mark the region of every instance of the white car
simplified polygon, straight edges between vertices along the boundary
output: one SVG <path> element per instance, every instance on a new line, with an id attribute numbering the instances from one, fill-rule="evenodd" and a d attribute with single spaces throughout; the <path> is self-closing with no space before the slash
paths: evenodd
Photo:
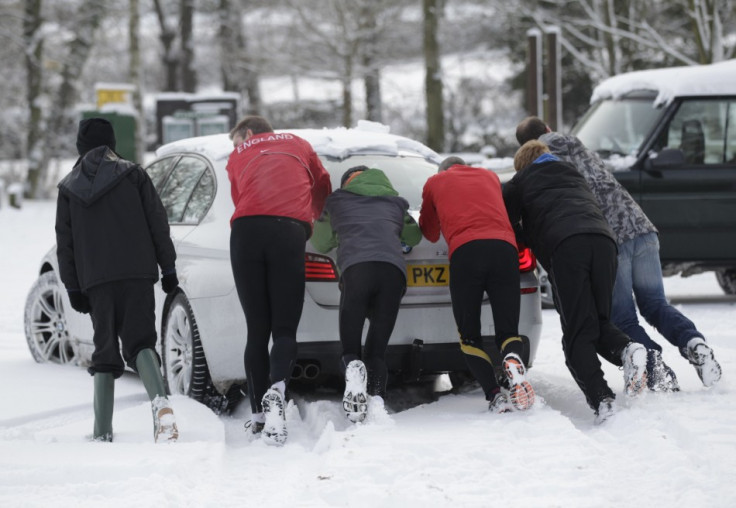
<path id="1" fill-rule="evenodd" d="M 245 380 L 243 356 L 248 332 L 233 280 L 229 255 L 230 219 L 234 209 L 225 167 L 233 145 L 226 134 L 180 140 L 157 149 L 156 158 L 147 168 L 167 211 L 177 255 L 177 267 L 180 289 L 169 296 L 155 285 L 157 321 L 165 381 L 170 392 L 184 394 L 221 410 L 238 395 Z M 466 373 L 466 366 L 458 345 L 458 335 L 452 312 L 448 282 L 448 248 L 443 239 L 434 244 L 424 239 L 406 253 L 408 286 L 387 351 L 388 370 L 399 379 L 415 379 L 422 374 L 445 372 Z M 410 202 L 410 212 L 418 218 L 423 184 L 436 172 L 441 157 L 421 143 L 399 136 L 360 127 L 355 129 L 289 130 L 312 144 L 331 176 L 333 188 L 338 188 L 341 175 L 350 167 L 362 165 L 383 169 L 398 192 Z M 91 319 L 72 310 L 58 276 L 57 256 L 53 248 L 42 260 L 39 277 L 29 294 L 25 311 L 25 331 L 30 350 L 37 361 L 87 365 L 93 351 Z M 302 316 L 298 331 L 298 361 L 292 377 L 319 382 L 339 374 L 340 345 L 338 330 L 339 291 L 334 252 L 319 255 L 308 242 L 306 258 L 306 291 Z M 527 250 L 520 252 L 521 298 L 520 333 L 530 338 L 530 367 L 537 349 L 542 323 L 539 287 L 533 255 Z M 482 307 L 482 331 L 490 337 L 495 333 L 489 304 Z M 498 352 L 489 340 L 489 353 L 498 357 Z"/>

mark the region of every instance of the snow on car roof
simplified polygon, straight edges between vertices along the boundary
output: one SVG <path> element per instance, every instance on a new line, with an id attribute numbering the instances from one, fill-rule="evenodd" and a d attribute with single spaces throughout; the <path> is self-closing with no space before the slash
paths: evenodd
<path id="1" fill-rule="evenodd" d="M 439 154 L 417 141 L 389 133 L 389 127 L 379 124 L 360 120 L 356 128 L 290 129 L 275 131 L 292 133 L 310 142 L 317 153 L 328 158 L 343 159 L 354 153 L 364 153 L 394 155 L 415 155 L 439 163 L 443 160 Z M 232 142 L 226 133 L 179 140 L 162 146 L 155 151 L 157 157 L 182 151 L 197 152 L 216 160 L 228 157 L 233 149 Z"/>
<path id="2" fill-rule="evenodd" d="M 697 95 L 731 95 L 736 94 L 736 59 L 707 65 L 686 66 L 629 72 L 609 78 L 600 83 L 594 90 L 591 99 L 591 103 L 604 99 L 617 99 L 633 91 L 646 90 L 651 90 L 659 93 L 653 102 L 655 106 L 668 103 L 675 97 Z"/>

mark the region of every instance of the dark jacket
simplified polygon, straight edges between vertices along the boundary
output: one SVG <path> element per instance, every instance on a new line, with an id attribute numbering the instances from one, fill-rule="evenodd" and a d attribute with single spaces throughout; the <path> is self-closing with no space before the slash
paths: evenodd
<path id="1" fill-rule="evenodd" d="M 152 283 L 158 280 L 158 264 L 165 273 L 174 270 L 176 256 L 164 207 L 147 173 L 138 165 L 120 158 L 117 154 L 104 145 L 86 153 L 76 164 L 72 171 L 59 184 L 56 221 L 57 253 L 61 280 L 68 290 L 86 289 L 102 283 L 126 279 L 150 279 Z"/>
<path id="2" fill-rule="evenodd" d="M 574 235 L 583 234 L 596 234 L 605 235 L 615 242 L 615 237 L 601 211 L 583 176 L 571 164 L 561 161 L 556 157 L 546 154 L 532 164 L 521 170 L 504 186 L 503 195 L 512 225 L 522 241 L 530 246 L 543 266 L 549 271 L 551 259 L 557 246 L 564 240 Z"/>
<path id="3" fill-rule="evenodd" d="M 399 196 L 384 173 L 377 169 L 368 169 L 359 174 L 344 187 L 333 192 L 327 199 L 325 208 L 319 220 L 315 223 L 314 232 L 311 242 L 318 251 L 325 252 L 337 247 L 337 264 L 341 273 L 354 264 L 372 261 L 387 262 L 396 265 L 406 277 L 406 268 L 401 245 L 402 241 L 410 246 L 416 245 L 422 238 L 420 228 L 407 212 L 409 205 L 405 199 Z"/>

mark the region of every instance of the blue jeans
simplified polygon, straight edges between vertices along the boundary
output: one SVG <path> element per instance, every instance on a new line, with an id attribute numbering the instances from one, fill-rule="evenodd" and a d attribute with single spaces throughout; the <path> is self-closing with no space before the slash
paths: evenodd
<path id="1" fill-rule="evenodd" d="M 659 241 L 656 233 L 648 233 L 636 237 L 619 245 L 618 258 L 618 266 L 614 288 L 612 307 L 612 322 L 635 341 L 642 344 L 649 349 L 655 349 L 661 352 L 662 348 L 649 337 L 638 321 L 636 306 L 644 319 L 672 344 L 680 349 L 681 354 L 686 357 L 684 353 L 688 341 L 695 337 L 703 337 L 694 324 L 667 301 L 664 291 L 659 253 Z"/>

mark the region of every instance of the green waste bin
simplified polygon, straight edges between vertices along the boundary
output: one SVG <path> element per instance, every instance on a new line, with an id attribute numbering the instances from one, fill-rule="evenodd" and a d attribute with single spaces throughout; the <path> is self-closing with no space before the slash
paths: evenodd
<path id="1" fill-rule="evenodd" d="M 136 130 L 137 128 L 135 116 L 116 112 L 103 112 L 91 110 L 93 111 L 82 111 L 82 119 L 95 118 L 103 118 L 111 122 L 115 132 L 116 144 L 116 152 L 125 159 L 141 164 L 143 161 L 138 159 L 136 147 Z"/>

